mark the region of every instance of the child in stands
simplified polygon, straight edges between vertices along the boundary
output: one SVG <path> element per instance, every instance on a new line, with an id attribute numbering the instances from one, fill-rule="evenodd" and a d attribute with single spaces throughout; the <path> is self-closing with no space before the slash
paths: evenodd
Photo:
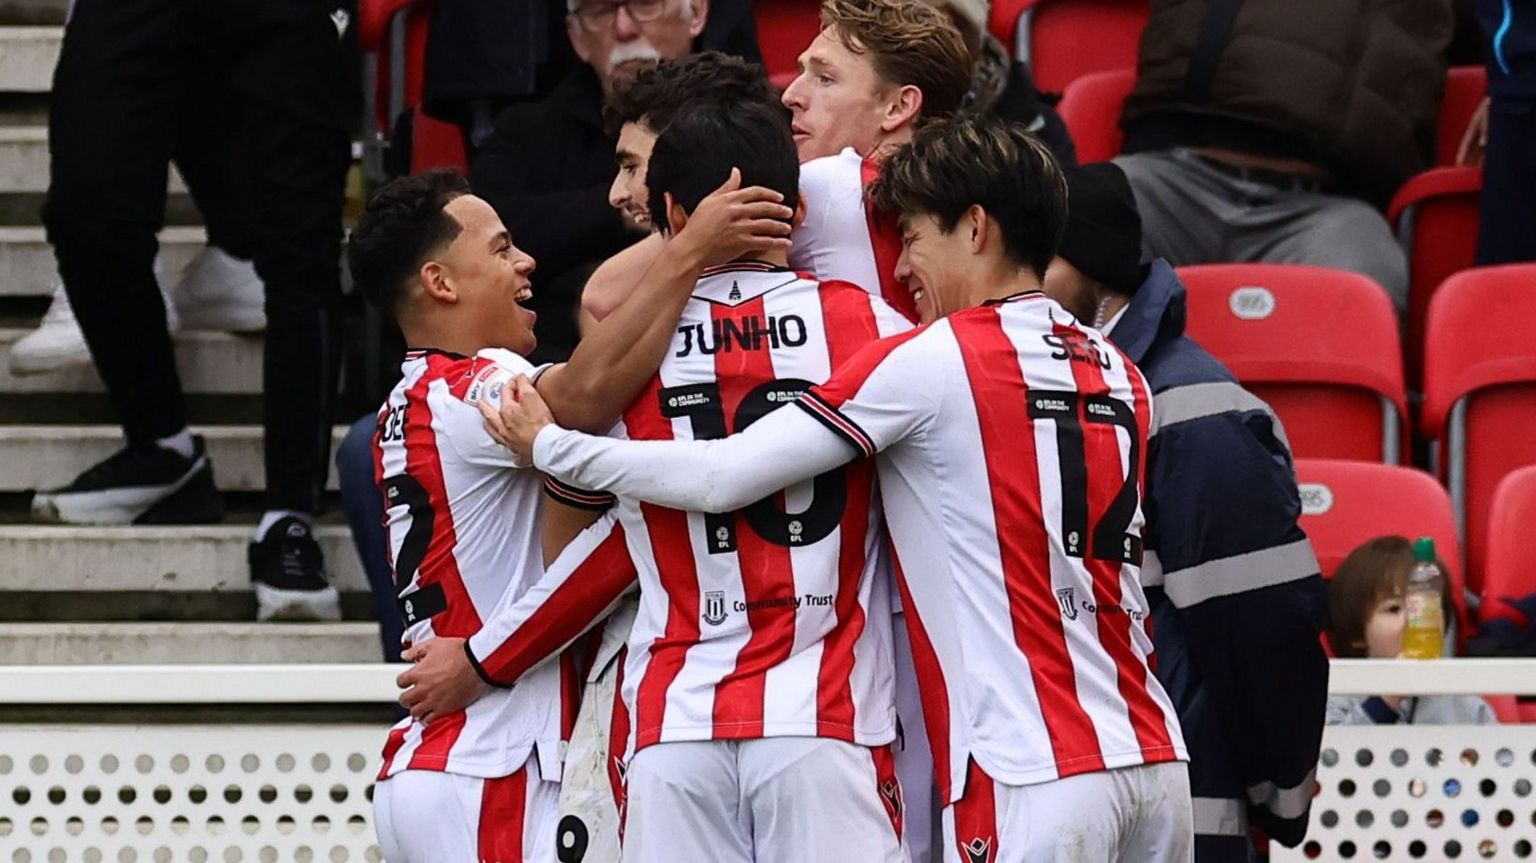
<path id="1" fill-rule="evenodd" d="M 1398 535 L 1373 539 L 1354 550 L 1341 565 L 1329 585 L 1329 640 L 1336 657 L 1397 659 L 1401 657 L 1406 620 L 1406 596 L 1409 575 L 1415 564 L 1411 541 Z M 1495 724 L 1498 720 L 1492 708 L 1483 698 L 1473 695 L 1394 696 L 1377 695 L 1369 696 L 1330 696 L 1326 714 L 1329 725 L 1392 724 Z M 1453 625 L 1451 593 L 1447 582 L 1442 599 L 1449 623 Z M 1444 562 L 1436 561 L 1444 573 Z"/>

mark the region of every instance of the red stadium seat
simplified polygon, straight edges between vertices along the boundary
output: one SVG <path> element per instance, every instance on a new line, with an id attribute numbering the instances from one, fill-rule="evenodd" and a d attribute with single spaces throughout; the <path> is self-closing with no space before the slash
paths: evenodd
<path id="1" fill-rule="evenodd" d="M 1421 378 L 1422 358 L 1420 348 L 1424 342 L 1426 314 L 1434 291 L 1455 273 L 1473 266 L 1475 261 L 1482 173 L 1480 168 L 1443 167 L 1432 169 L 1413 178 L 1398 191 L 1389 208 L 1389 218 L 1408 257 L 1410 277 L 1408 335 L 1408 370 L 1410 383 L 1417 384 Z"/>
<path id="2" fill-rule="evenodd" d="M 417 110 L 423 94 L 426 41 L 432 0 L 359 0 L 359 37 L 361 50 L 375 58 L 376 84 L 373 94 L 373 121 L 382 135 L 389 136 L 395 116 L 406 110 L 412 111 L 411 172 L 415 173 L 438 167 L 468 168 L 467 154 L 461 130 L 457 126 L 434 119 Z M 398 54 L 390 44 L 390 33 L 396 17 L 404 13 L 404 51 Z"/>
<path id="3" fill-rule="evenodd" d="M 1503 599 L 1519 599 L 1536 592 L 1536 556 L 1531 555 L 1525 541 L 1524 531 L 1536 521 L 1536 463 L 1510 472 L 1500 481 L 1493 494 L 1486 536 L 1483 540 L 1484 564 L 1481 611 L 1483 619 L 1502 618 L 1524 623 L 1536 623 L 1522 620 L 1523 615 L 1503 603 Z"/>
<path id="4" fill-rule="evenodd" d="M 1062 93 L 1072 81 L 1084 75 L 1107 70 L 1136 70 L 1139 42 L 1150 12 L 1149 0 L 994 0 L 988 26 L 994 36 L 1014 50 L 1016 57 L 1029 62 L 1037 85 L 1043 92 Z"/>
<path id="5" fill-rule="evenodd" d="M 1404 434 L 1406 402 L 1396 315 L 1384 290 L 1366 276 L 1337 270 L 1285 264 L 1228 264 L 1184 267 L 1177 271 L 1188 289 L 1189 335 L 1224 363 L 1245 386 L 1269 403 L 1281 420 L 1295 455 L 1308 458 L 1345 458 L 1396 463 Z"/>
<path id="6" fill-rule="evenodd" d="M 1440 166 L 1454 166 L 1458 149 L 1471 118 L 1486 93 L 1487 83 L 1486 67 L 1481 65 L 1451 67 L 1448 72 L 1446 86 L 1438 117 L 1435 165 Z"/>
<path id="7" fill-rule="evenodd" d="M 780 87 L 786 86 L 798 73 L 798 57 L 815 38 L 820 31 L 820 0 L 760 0 L 754 4 L 756 32 L 765 69 L 773 82 Z"/>
<path id="8" fill-rule="evenodd" d="M 1124 102 L 1134 88 L 1136 77 L 1135 69 L 1121 69 L 1086 74 L 1068 84 L 1057 110 L 1066 125 L 1076 147 L 1079 163 L 1106 161 L 1120 154 L 1124 136 L 1119 124 Z"/>
<path id="9" fill-rule="evenodd" d="M 1429 338 L 1425 348 L 1423 433 L 1439 442 L 1439 460 L 1467 543 L 1469 584 L 1476 590 L 1483 586 L 1492 501 L 1496 487 L 1511 471 L 1536 462 L 1536 439 L 1529 431 L 1536 426 L 1536 339 L 1532 338 L 1530 322 L 1536 315 L 1536 263 L 1468 270 L 1452 277 L 1434 296 L 1428 314 Z"/>
<path id="10" fill-rule="evenodd" d="M 1448 493 L 1432 476 L 1416 469 L 1349 460 L 1297 459 L 1295 464 L 1302 504 L 1300 524 L 1310 539 L 1325 578 L 1331 578 L 1348 554 L 1369 540 L 1394 534 L 1412 539 L 1426 535 L 1436 540 L 1437 553 L 1448 569 L 1461 637 L 1468 635 L 1464 573 L 1455 519 Z"/>

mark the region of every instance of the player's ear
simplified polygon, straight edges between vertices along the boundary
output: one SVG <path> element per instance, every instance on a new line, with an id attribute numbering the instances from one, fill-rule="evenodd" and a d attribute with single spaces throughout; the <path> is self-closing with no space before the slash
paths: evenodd
<path id="1" fill-rule="evenodd" d="M 697 38 L 702 34 L 708 19 L 710 0 L 692 0 L 692 13 L 689 19 L 689 33 L 693 38 Z"/>
<path id="2" fill-rule="evenodd" d="M 796 205 L 791 221 L 791 226 L 793 230 L 798 230 L 805 220 L 807 209 L 805 198 L 802 194 L 798 199 Z"/>
<path id="3" fill-rule="evenodd" d="M 444 265 L 437 261 L 429 260 L 423 264 L 418 272 L 418 280 L 425 295 L 431 300 L 451 304 L 456 303 L 458 298 L 456 292 L 449 279 Z"/>
<path id="4" fill-rule="evenodd" d="M 988 233 L 990 222 L 987 212 L 978 204 L 972 204 L 962 218 L 962 227 L 969 232 L 968 241 L 970 250 L 973 255 L 979 253 L 984 249 L 989 238 Z"/>
<path id="5" fill-rule="evenodd" d="M 890 133 L 916 122 L 921 111 L 923 102 L 923 94 L 920 88 L 913 85 L 903 85 L 895 90 L 888 102 L 884 118 L 881 124 L 882 131 Z"/>
<path id="6" fill-rule="evenodd" d="M 666 210 L 668 219 L 668 232 L 674 235 L 684 229 L 688 220 L 688 215 L 682 206 L 675 199 L 671 193 L 665 193 Z"/>

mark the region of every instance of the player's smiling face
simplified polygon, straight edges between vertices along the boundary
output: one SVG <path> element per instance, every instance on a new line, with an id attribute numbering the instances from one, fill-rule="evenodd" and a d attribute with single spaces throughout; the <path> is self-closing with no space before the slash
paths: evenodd
<path id="1" fill-rule="evenodd" d="M 800 73 L 784 91 L 781 102 L 792 112 L 792 128 L 800 162 L 835 154 L 851 146 L 862 155 L 869 155 L 881 139 L 889 101 L 888 89 L 880 79 L 869 56 L 851 51 L 832 30 L 823 30 L 799 59 Z"/>
<path id="2" fill-rule="evenodd" d="M 508 232 L 493 208 L 482 199 L 473 195 L 465 195 L 454 199 L 444 209 L 463 229 L 440 258 L 444 279 L 452 289 L 464 320 L 470 322 L 484 347 L 502 347 L 526 355 L 537 345 L 533 330 L 536 314 L 520 305 L 533 296 L 530 278 L 536 266 L 534 259 L 514 245 Z"/>
<path id="3" fill-rule="evenodd" d="M 965 282 L 961 269 L 970 257 L 970 244 L 962 233 L 963 224 L 945 233 L 936 217 L 926 214 L 908 214 L 901 219 L 903 250 L 896 266 L 895 277 L 904 283 L 913 296 L 921 323 L 927 324 L 965 306 Z"/>
<path id="4" fill-rule="evenodd" d="M 609 204 L 619 210 L 635 224 L 644 229 L 651 229 L 648 189 L 646 182 L 648 162 L 656 140 L 656 135 L 643 124 L 631 122 L 623 124 L 616 147 L 618 169 L 609 194 Z"/>

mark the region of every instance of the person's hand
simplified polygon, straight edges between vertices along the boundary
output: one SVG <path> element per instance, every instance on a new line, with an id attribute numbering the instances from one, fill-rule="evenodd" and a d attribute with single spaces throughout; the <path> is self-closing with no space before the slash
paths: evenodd
<path id="1" fill-rule="evenodd" d="M 465 639 L 438 637 L 424 644 L 415 645 L 401 655 L 404 659 L 415 664 L 397 677 L 397 685 L 403 689 L 399 702 L 415 718 L 426 723 L 463 709 L 490 689 L 473 668 L 465 651 Z"/>
<path id="2" fill-rule="evenodd" d="M 726 182 L 702 200 L 689 216 L 685 225 L 671 241 L 681 252 L 707 264 L 723 262 L 747 255 L 789 251 L 792 209 L 784 205 L 782 193 L 762 187 L 741 188 L 741 173 L 734 167 Z"/>
<path id="3" fill-rule="evenodd" d="M 532 466 L 534 440 L 540 429 L 555 422 L 551 413 L 532 382 L 526 376 L 520 375 L 504 386 L 499 408 L 492 407 L 489 399 L 481 399 L 478 405 L 484 419 L 485 428 L 492 438 L 515 454 L 519 463 Z"/>
<path id="4" fill-rule="evenodd" d="M 1486 147 L 1488 127 L 1489 99 L 1485 97 L 1472 116 L 1463 137 L 1457 153 L 1456 164 L 1460 166 L 1478 167 L 1482 164 Z"/>

